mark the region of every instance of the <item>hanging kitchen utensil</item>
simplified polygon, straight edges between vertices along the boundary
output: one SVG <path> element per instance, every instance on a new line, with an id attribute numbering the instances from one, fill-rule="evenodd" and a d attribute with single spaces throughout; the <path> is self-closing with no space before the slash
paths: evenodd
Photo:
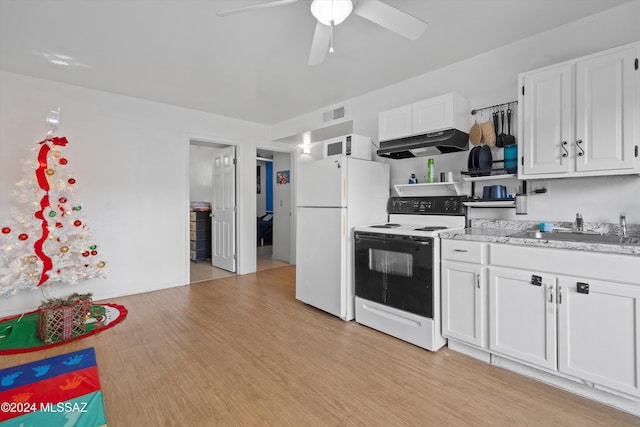
<path id="1" fill-rule="evenodd" d="M 506 135 L 504 132 L 505 117 L 505 113 L 503 109 L 501 109 L 500 112 L 501 128 L 501 132 L 496 137 L 496 146 L 502 148 L 500 147 L 504 147 L 504 139 Z M 498 129 L 497 122 L 495 126 L 496 128 L 496 134 L 497 132 L 497 127 Z M 497 117 L 497 112 L 496 114 L 496 119 Z"/>
<path id="2" fill-rule="evenodd" d="M 477 121 L 477 119 L 475 119 L 473 124 L 469 132 L 469 140 L 473 145 L 477 145 L 481 142 L 482 138 L 482 130 L 480 125 Z"/>
<path id="3" fill-rule="evenodd" d="M 494 127 L 491 120 L 488 121 L 481 124 L 483 142 L 487 145 L 491 147 L 495 146 L 496 140 L 497 131 L 497 127 Z M 496 117 L 496 113 L 494 111 L 494 118 Z"/>
<path id="4" fill-rule="evenodd" d="M 507 135 L 505 135 L 503 139 L 503 143 L 505 147 L 509 145 L 515 144 L 516 142 L 515 136 L 511 135 L 511 124 L 512 110 L 508 106 L 507 113 Z"/>

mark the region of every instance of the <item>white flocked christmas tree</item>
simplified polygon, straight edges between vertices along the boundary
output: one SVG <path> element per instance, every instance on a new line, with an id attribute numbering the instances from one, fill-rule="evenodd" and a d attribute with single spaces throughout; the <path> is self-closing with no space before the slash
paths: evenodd
<path id="1" fill-rule="evenodd" d="M 11 295 L 22 289 L 36 289 L 57 284 L 76 284 L 84 279 L 106 276 L 106 263 L 101 257 L 98 246 L 92 239 L 91 232 L 83 215 L 82 205 L 77 196 L 78 189 L 76 180 L 69 169 L 69 162 L 64 153 L 68 143 L 65 137 L 54 136 L 59 122 L 59 110 L 50 112 L 47 121 L 50 128 L 46 138 L 34 147 L 32 156 L 24 162 L 24 177 L 16 184 L 15 197 L 18 207 L 11 212 L 8 218 L 0 218 L 0 295 Z"/>

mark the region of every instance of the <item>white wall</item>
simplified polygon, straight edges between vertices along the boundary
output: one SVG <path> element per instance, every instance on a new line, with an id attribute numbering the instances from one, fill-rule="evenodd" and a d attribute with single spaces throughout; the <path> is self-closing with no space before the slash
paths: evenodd
<path id="1" fill-rule="evenodd" d="M 255 196 L 256 144 L 271 145 L 267 126 L 142 100 L 4 72 L 0 73 L 0 221 L 9 215 L 10 208 L 16 205 L 12 197 L 15 184 L 23 177 L 19 161 L 33 155 L 30 150 L 44 137 L 46 129 L 44 119 L 50 109 L 61 106 L 61 124 L 58 134 L 68 137 L 69 144 L 65 151 L 71 171 L 75 171 L 84 215 L 107 262 L 110 273 L 106 279 L 92 279 L 74 287 L 58 286 L 51 289 L 51 296 L 68 295 L 74 291 L 94 293 L 95 300 L 187 284 L 188 278 L 188 212 L 189 174 L 187 170 L 190 138 L 238 145 L 238 175 L 239 273 L 255 272 L 256 200 Z M 35 309 L 44 296 L 39 292 L 24 292 L 7 299 L 0 299 L 0 316 Z"/>
<path id="2" fill-rule="evenodd" d="M 612 9 L 449 66 L 366 94 L 275 125 L 272 130 L 272 138 L 277 139 L 326 126 L 322 121 L 322 112 L 339 105 L 345 105 L 346 116 L 343 120 L 353 120 L 354 133 L 370 136 L 377 142 L 377 124 L 378 112 L 456 90 L 468 99 L 472 109 L 517 100 L 517 77 L 519 73 L 624 44 L 640 40 L 640 25 L 636 22 L 640 12 L 640 2 L 634 1 Z M 524 219 L 574 220 L 576 211 L 582 211 L 586 221 L 617 222 L 619 212 L 626 210 L 629 222 L 640 224 L 640 177 L 583 178 L 552 180 L 550 194 L 545 196 L 531 196 L 529 202 L 529 215 L 517 217 Z M 419 178 L 426 174 L 426 157 L 402 160 L 381 160 L 391 163 L 391 184 L 407 183 L 410 173 L 416 173 Z M 434 156 L 436 171 L 457 171 L 466 169 L 467 152 Z M 478 216 L 515 217 L 513 210 L 483 210 L 472 213 Z M 502 158 L 501 148 L 494 151 L 494 158 Z M 469 114 L 469 126 L 473 118 Z"/>
<path id="3" fill-rule="evenodd" d="M 213 173 L 212 165 L 213 157 L 213 152 L 214 148 L 210 147 L 192 144 L 189 148 L 189 183 L 190 187 L 189 192 L 189 197 L 191 202 L 205 202 L 212 203 L 213 189 L 212 191 Z"/>

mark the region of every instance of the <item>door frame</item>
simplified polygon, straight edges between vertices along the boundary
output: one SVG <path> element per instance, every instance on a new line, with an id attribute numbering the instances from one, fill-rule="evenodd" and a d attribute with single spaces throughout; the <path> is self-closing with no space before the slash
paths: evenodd
<path id="1" fill-rule="evenodd" d="M 297 183 L 296 176 L 297 156 L 298 152 L 297 147 L 292 147 L 290 151 L 284 148 L 263 145 L 256 145 L 254 158 L 257 165 L 258 150 L 290 155 L 290 182 L 289 186 L 290 190 L 289 195 L 291 211 L 290 224 L 289 222 L 290 234 L 290 246 L 289 259 L 286 261 L 291 265 L 296 265 L 296 223 L 297 219 L 296 210 L 296 198 L 295 196 Z M 254 217 L 257 217 L 257 203 L 254 210 Z M 255 196 L 257 199 L 257 192 L 255 184 L 254 187 Z M 255 164 L 252 170 L 256 170 Z M 274 177 L 276 172 L 274 168 Z"/>
<path id="2" fill-rule="evenodd" d="M 185 221 L 184 225 L 185 235 L 185 240 L 184 251 L 186 260 L 185 269 L 185 284 L 189 285 L 191 283 L 190 270 L 190 211 L 189 207 L 190 203 L 190 163 L 191 161 L 190 148 L 193 145 L 212 148 L 224 148 L 230 146 L 235 146 L 236 170 L 235 196 L 236 202 L 236 229 L 234 237 L 237 256 L 236 263 L 236 275 L 240 269 L 240 266 L 243 261 L 240 252 L 240 241 L 239 236 L 240 222 L 238 220 L 242 206 L 238 197 L 238 189 L 239 183 L 237 178 L 242 172 L 239 171 L 241 164 L 240 157 L 242 152 L 239 148 L 240 142 L 226 138 L 216 138 L 194 135 L 189 135 L 186 140 L 185 148 L 186 150 L 186 159 L 185 172 L 186 176 L 185 203 Z"/>

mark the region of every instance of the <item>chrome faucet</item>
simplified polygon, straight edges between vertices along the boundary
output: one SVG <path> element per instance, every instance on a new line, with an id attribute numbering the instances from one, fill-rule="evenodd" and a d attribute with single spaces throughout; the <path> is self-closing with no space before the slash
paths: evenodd
<path id="1" fill-rule="evenodd" d="M 620 231 L 620 236 L 624 238 L 628 236 L 627 230 L 626 217 L 626 213 L 622 212 L 619 217 Z"/>

